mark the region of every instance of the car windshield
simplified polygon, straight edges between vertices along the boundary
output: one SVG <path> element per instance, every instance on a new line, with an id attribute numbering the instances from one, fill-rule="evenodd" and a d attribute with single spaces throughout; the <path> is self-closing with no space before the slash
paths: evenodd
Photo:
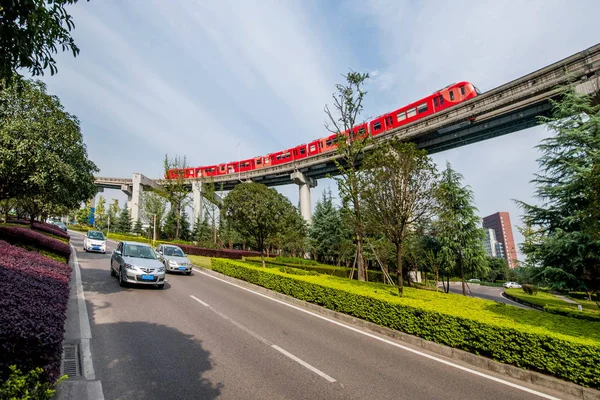
<path id="1" fill-rule="evenodd" d="M 88 233 L 88 238 L 96 240 L 105 240 L 103 233 L 98 231 L 91 231 L 89 232 Z"/>
<path id="2" fill-rule="evenodd" d="M 176 247 L 165 247 L 164 251 L 164 255 L 169 256 L 183 257 L 184 255 L 183 251 L 180 248 Z"/>
<path id="3" fill-rule="evenodd" d="M 123 256 L 126 256 L 138 258 L 152 259 L 156 259 L 156 256 L 153 250 L 150 246 L 133 244 L 125 244 L 124 249 Z"/>

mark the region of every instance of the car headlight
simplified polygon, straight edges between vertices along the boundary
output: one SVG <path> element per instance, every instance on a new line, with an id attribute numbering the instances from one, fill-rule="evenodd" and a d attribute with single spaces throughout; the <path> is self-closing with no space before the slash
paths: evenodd
<path id="1" fill-rule="evenodd" d="M 169 266 L 177 266 L 177 262 L 173 260 L 169 260 L 168 262 Z"/>
<path id="2" fill-rule="evenodd" d="M 160 267 L 158 270 L 158 272 L 164 272 L 165 270 L 165 268 L 164 267 Z"/>
<path id="3" fill-rule="evenodd" d="M 131 264 L 125 263 L 125 268 L 127 269 L 134 270 L 135 268 L 135 266 Z"/>

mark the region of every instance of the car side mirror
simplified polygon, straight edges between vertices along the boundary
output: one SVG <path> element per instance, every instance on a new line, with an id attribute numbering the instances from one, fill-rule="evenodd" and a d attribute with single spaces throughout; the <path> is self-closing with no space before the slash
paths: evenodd
<path id="1" fill-rule="evenodd" d="M 121 251 L 117 250 L 116 251 L 115 249 L 114 254 L 121 255 Z"/>

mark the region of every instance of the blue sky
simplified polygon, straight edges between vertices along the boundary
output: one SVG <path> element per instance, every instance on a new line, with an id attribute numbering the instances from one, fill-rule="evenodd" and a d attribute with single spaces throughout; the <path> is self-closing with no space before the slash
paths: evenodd
<path id="1" fill-rule="evenodd" d="M 81 2 L 69 8 L 76 25 L 73 35 L 82 52 L 74 59 L 70 53 L 57 54 L 59 74 L 43 78 L 52 93 L 58 95 L 68 111 L 79 117 L 90 157 L 99 165 L 101 176 L 129 177 L 137 171 L 153 178 L 161 176 L 164 154 L 186 156 L 190 165 L 197 166 L 236 160 L 265 154 L 325 136 L 323 105 L 330 104 L 335 85 L 349 69 L 371 73 L 363 118 L 374 117 L 418 99 L 453 82 L 467 80 L 486 91 L 596 44 L 600 2 L 593 0 L 563 1 L 554 0 L 502 1 L 406 1 L 394 0 L 346 1 L 222 0 L 218 1 L 98 0 Z M 532 200 L 533 188 L 529 183 L 537 169 L 535 145 L 549 134 L 540 126 L 495 139 L 433 155 L 434 161 L 443 168 L 447 159 L 473 189 L 481 217 L 499 211 L 509 211 L 517 241 L 523 240 L 514 226 L 520 224 L 519 211 L 511 199 Z M 313 205 L 326 187 L 337 193 L 335 183 L 324 178 L 312 192 Z M 292 185 L 276 188 L 298 204 L 298 188 Z M 108 190 L 104 196 L 124 199 L 123 193 Z"/>

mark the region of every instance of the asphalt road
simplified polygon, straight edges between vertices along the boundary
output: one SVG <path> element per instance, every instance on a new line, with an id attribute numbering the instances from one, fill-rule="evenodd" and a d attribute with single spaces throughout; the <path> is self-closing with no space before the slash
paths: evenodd
<path id="1" fill-rule="evenodd" d="M 435 361 L 441 360 L 465 366 L 460 363 L 386 337 L 385 342 L 366 335 L 362 329 L 353 330 L 217 279 L 197 270 L 190 276 L 169 274 L 163 291 L 152 287 L 121 288 L 109 271 L 110 254 L 83 253 L 81 236 L 72 234 L 72 243 L 77 250 L 92 334 L 91 349 L 96 378 L 101 380 L 105 399 L 440 399 L 528 399 L 543 398 L 536 394 L 513 387 L 511 383 L 549 394 L 548 390 L 469 366 L 465 370 Z M 503 380 L 499 382 L 469 372 L 475 371 Z M 401 348 L 397 344 L 422 352 L 416 354 Z M 109 252 L 116 246 L 109 242 Z"/>
<path id="2" fill-rule="evenodd" d="M 533 309 L 513 301 L 506 298 L 501 295 L 505 290 L 501 287 L 494 287 L 484 286 L 477 284 L 470 283 L 468 286 L 468 295 L 474 297 L 485 299 L 492 300 L 502 303 L 508 304 L 522 308 L 529 309 Z M 462 294 L 462 286 L 460 282 L 450 282 L 450 292 L 455 293 Z"/>

